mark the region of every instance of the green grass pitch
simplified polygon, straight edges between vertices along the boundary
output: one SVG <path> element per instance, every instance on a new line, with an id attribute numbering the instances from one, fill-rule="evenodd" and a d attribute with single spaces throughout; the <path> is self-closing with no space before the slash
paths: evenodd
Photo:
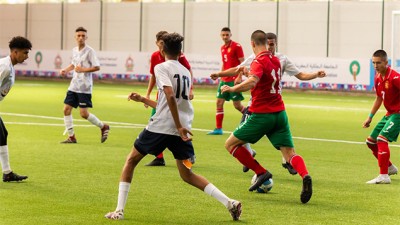
<path id="1" fill-rule="evenodd" d="M 193 125 L 194 143 L 197 159 L 193 171 L 204 176 L 230 197 L 242 201 L 243 213 L 240 222 L 232 221 L 228 211 L 217 201 L 203 192 L 187 185 L 180 179 L 172 154 L 166 151 L 166 167 L 145 167 L 144 164 L 152 160 L 153 156 L 148 156 L 137 167 L 125 211 L 125 221 L 109 221 L 103 218 L 104 214 L 115 209 L 117 200 L 119 176 L 124 162 L 136 137 L 147 123 L 150 113 L 141 103 L 127 102 L 127 96 L 132 90 L 144 94 L 147 86 L 104 84 L 95 84 L 93 98 L 94 109 L 89 110 L 112 127 L 106 143 L 100 144 L 100 130 L 81 118 L 77 110 L 73 112 L 76 136 L 78 141 L 77 145 L 63 145 L 58 143 L 67 137 L 62 135 L 64 130 L 62 109 L 68 82 L 24 81 L 18 80 L 5 100 L 0 103 L 0 114 L 9 132 L 8 142 L 11 166 L 15 172 L 30 176 L 27 181 L 16 183 L 0 183 L 0 225 L 40 224 L 78 224 L 183 224 L 245 224 L 250 225 L 275 224 L 398 224 L 400 208 L 400 175 L 392 176 L 392 185 L 368 185 L 364 183 L 379 174 L 377 162 L 363 142 L 371 130 L 362 128 L 362 123 L 368 115 L 374 99 L 372 94 L 352 95 L 334 95 L 321 92 L 291 92 L 285 89 L 283 95 L 290 122 L 297 153 L 303 156 L 313 179 L 314 195 L 308 204 L 301 204 L 299 197 L 302 185 L 300 176 L 293 176 L 281 167 L 281 153 L 275 150 L 265 137 L 252 147 L 257 150 L 257 160 L 274 174 L 274 186 L 269 194 L 251 193 L 247 191 L 253 172 L 243 173 L 242 167 L 224 148 L 224 143 L 229 134 L 238 124 L 241 116 L 228 101 L 225 106 L 224 136 L 206 136 L 207 132 L 215 127 L 215 88 L 196 87 L 194 100 L 195 116 Z M 391 147 L 391 161 L 400 167 L 399 145 L 393 143 Z M 382 109 L 373 120 L 372 127 L 385 114 Z M 245 94 L 247 104 L 249 93 Z"/>

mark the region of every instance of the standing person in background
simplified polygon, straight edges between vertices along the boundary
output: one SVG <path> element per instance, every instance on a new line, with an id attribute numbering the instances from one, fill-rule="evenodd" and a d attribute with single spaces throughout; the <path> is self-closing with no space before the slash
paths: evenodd
<path id="1" fill-rule="evenodd" d="M 78 46 L 72 49 L 72 61 L 70 65 L 60 71 L 60 76 L 66 76 L 69 72 L 73 70 L 73 76 L 64 101 L 64 122 L 68 138 L 64 141 L 60 142 L 66 144 L 77 143 L 73 127 L 72 109 L 79 107 L 81 117 L 87 120 L 94 125 L 100 128 L 101 134 L 101 143 L 105 142 L 108 137 L 110 127 L 101 121 L 93 114 L 89 113 L 88 108 L 92 108 L 92 92 L 93 82 L 92 73 L 100 70 L 100 63 L 93 48 L 86 44 L 87 37 L 87 30 L 82 27 L 78 27 L 75 32 L 75 38 Z"/>
<path id="2" fill-rule="evenodd" d="M 367 182 L 367 184 L 390 184 L 391 182 L 389 175 L 397 174 L 398 170 L 396 166 L 390 162 L 390 150 L 387 142 L 397 141 L 400 130 L 400 74 L 388 66 L 388 60 L 387 53 L 383 50 L 376 50 L 372 57 L 372 62 L 376 71 L 374 82 L 376 93 L 376 98 L 374 102 L 370 113 L 367 119 L 364 121 L 363 125 L 364 129 L 369 127 L 373 117 L 383 103 L 387 113 L 378 123 L 367 139 L 366 141 L 367 147 L 371 149 L 373 155 L 378 159 L 378 163 L 380 170 L 380 174 L 375 178 Z"/>
<path id="3" fill-rule="evenodd" d="M 232 100 L 234 106 L 239 112 L 243 113 L 245 109 L 241 102 L 244 98 L 240 92 L 228 93 L 221 93 L 221 86 L 225 85 L 232 86 L 235 84 L 235 80 L 237 77 L 237 73 L 236 76 L 230 77 L 222 77 L 218 87 L 217 93 L 216 110 L 216 128 L 212 131 L 207 134 L 212 135 L 222 135 L 223 131 L 222 127 L 224 115 L 224 102 Z M 222 62 L 222 66 L 221 71 L 223 71 L 239 65 L 244 59 L 244 55 L 242 47 L 239 43 L 234 42 L 231 38 L 232 35 L 229 27 L 223 27 L 220 35 L 224 43 L 221 47 Z"/>
<path id="4" fill-rule="evenodd" d="M 154 52 L 151 56 L 150 63 L 150 74 L 151 74 L 146 95 L 146 98 L 151 99 L 150 95 L 156 83 L 156 80 L 154 70 L 155 66 L 161 63 L 165 62 L 165 57 L 162 52 L 161 49 L 162 51 L 163 42 L 162 37 L 169 33 L 166 31 L 159 31 L 156 35 L 156 44 L 159 50 Z M 165 160 L 163 156 L 163 152 L 162 152 L 152 161 L 145 165 L 148 166 L 165 166 Z M 190 71 L 190 73 L 192 81 L 193 81 L 193 77 L 191 67 L 188 61 L 184 55 L 182 52 L 177 60 L 186 68 Z M 194 96 L 193 93 L 193 85 L 189 93 L 189 99 L 192 100 Z M 151 113 L 151 117 L 156 113 L 156 109 L 154 108 L 153 108 Z M 194 157 L 191 162 L 194 163 Z M 144 103 L 145 107 L 149 107 L 145 104 Z"/>
<path id="5" fill-rule="evenodd" d="M 23 63 L 27 58 L 32 46 L 31 42 L 27 39 L 18 35 L 17 37 L 13 37 L 9 43 L 10 55 L 6 57 L 0 59 L 0 102 L 6 97 L 13 85 L 15 81 L 15 71 L 14 66 L 19 63 Z M 17 181 L 21 181 L 29 178 L 26 176 L 19 175 L 13 172 L 10 166 L 9 160 L 8 145 L 7 140 L 8 132 L 0 116 L 0 160 L 2 168 L 3 176 L 3 182 Z"/>
<path id="6" fill-rule="evenodd" d="M 189 91 L 192 84 L 189 71 L 177 61 L 181 52 L 183 37 L 177 33 L 165 34 L 162 52 L 165 56 L 167 61 L 156 66 L 155 71 L 156 81 L 159 92 L 159 99 L 158 103 L 133 92 L 128 96 L 128 100 L 133 100 L 137 102 L 141 102 L 157 109 L 155 114 L 149 122 L 148 126 L 141 132 L 135 142 L 131 152 L 126 159 L 121 176 L 119 186 L 118 201 L 117 206 L 115 211 L 107 213 L 105 217 L 109 219 L 116 220 L 124 219 L 124 210 L 135 169 L 139 162 L 148 154 L 158 154 L 167 148 L 173 153 L 180 176 L 185 182 L 213 197 L 226 207 L 234 220 L 239 220 L 242 211 L 240 202 L 229 198 L 215 186 L 203 177 L 193 172 L 190 157 L 194 155 L 194 149 L 191 140 L 191 128 L 194 115 L 193 107 L 188 97 Z"/>
<path id="7" fill-rule="evenodd" d="M 272 174 L 259 164 L 250 153 L 243 145 L 246 143 L 257 143 L 265 134 L 273 146 L 280 151 L 285 160 L 290 163 L 303 179 L 303 185 L 300 197 L 301 203 L 307 203 L 310 199 L 312 195 L 312 181 L 302 157 L 295 153 L 293 141 L 290 129 L 289 123 L 281 93 L 281 66 L 278 58 L 272 55 L 267 46 L 267 37 L 266 33 L 260 30 L 255 30 L 251 36 L 251 46 L 256 57 L 253 61 L 250 68 L 250 73 L 247 80 L 242 83 L 232 87 L 225 85 L 221 87 L 221 92 L 239 92 L 251 90 L 252 103 L 249 109 L 251 114 L 247 120 L 240 124 L 225 142 L 225 147 L 229 153 L 239 161 L 244 166 L 254 171 L 257 175 L 255 182 L 250 186 L 249 191 L 254 191 L 267 180 L 272 178 Z"/>

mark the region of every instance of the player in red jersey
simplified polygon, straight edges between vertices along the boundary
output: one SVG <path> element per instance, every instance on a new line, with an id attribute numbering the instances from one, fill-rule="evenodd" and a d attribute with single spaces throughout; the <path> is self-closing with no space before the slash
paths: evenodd
<path id="1" fill-rule="evenodd" d="M 241 92 L 251 90 L 252 103 L 249 109 L 251 113 L 250 117 L 244 122 L 239 125 L 226 141 L 225 147 L 240 163 L 254 171 L 257 175 L 256 181 L 250 186 L 249 191 L 254 191 L 263 183 L 268 179 L 272 178 L 272 174 L 259 164 L 248 150 L 242 145 L 246 143 L 257 143 L 265 134 L 276 149 L 281 151 L 282 155 L 293 167 L 303 179 L 303 186 L 300 198 L 302 203 L 307 203 L 310 199 L 312 195 L 312 181 L 305 164 L 303 158 L 295 153 L 294 146 L 287 116 L 281 94 L 281 71 L 279 59 L 269 52 L 267 46 L 267 36 L 265 32 L 258 30 L 251 35 L 251 43 L 253 51 L 256 56 L 250 67 L 250 73 L 247 80 L 240 84 L 230 87 L 226 85 L 221 88 L 221 92 Z"/>
<path id="2" fill-rule="evenodd" d="M 224 116 L 224 110 L 223 108 L 225 101 L 229 101 L 232 100 L 235 108 L 242 113 L 245 108 L 241 102 L 244 98 L 240 92 L 226 93 L 221 93 L 221 86 L 226 85 L 233 86 L 238 75 L 230 77 L 221 77 L 218 88 L 217 92 L 216 111 L 216 128 L 212 131 L 207 134 L 212 135 L 223 135 L 222 125 Z M 235 67 L 239 65 L 244 59 L 244 54 L 241 45 L 231 40 L 231 31 L 228 27 L 224 27 L 221 31 L 221 37 L 224 43 L 221 47 L 222 63 L 222 67 L 221 71 Z"/>
<path id="3" fill-rule="evenodd" d="M 388 142 L 396 141 L 400 131 L 400 74 L 395 71 L 388 66 L 388 62 L 387 53 L 383 50 L 376 50 L 372 57 L 372 62 L 376 71 L 376 75 L 374 81 L 376 93 L 376 98 L 372 107 L 371 112 L 366 120 L 364 121 L 363 126 L 365 128 L 369 127 L 373 117 L 383 103 L 387 111 L 386 115 L 380 120 L 366 141 L 367 145 L 372 151 L 373 155 L 378 159 L 378 164 L 380 168 L 380 172 L 379 176 L 367 182 L 369 184 L 390 184 L 391 182 L 389 175 L 397 174 L 397 167 L 390 162 L 390 152 Z"/>
<path id="4" fill-rule="evenodd" d="M 162 39 L 163 35 L 168 34 L 168 32 L 166 31 L 159 31 L 156 35 L 156 44 L 159 49 L 159 50 L 154 52 L 151 56 L 150 63 L 150 74 L 151 74 L 150 78 L 146 95 L 146 98 L 151 99 L 150 96 L 153 89 L 156 83 L 156 80 L 154 70 L 155 66 L 161 63 L 165 62 L 165 56 L 161 53 L 161 49 L 163 45 L 163 41 Z M 148 166 L 165 166 L 165 161 L 163 155 L 163 153 L 161 153 L 152 161 L 145 165 Z M 179 62 L 190 71 L 191 77 L 193 82 L 193 77 L 191 68 L 189 63 L 183 53 L 182 52 L 178 59 Z M 189 93 L 189 99 L 192 100 L 194 96 L 193 94 L 193 90 L 191 89 Z M 153 108 L 151 114 L 152 117 L 155 113 L 155 108 Z M 194 163 L 195 159 L 193 157 L 192 159 L 192 163 Z M 145 107 L 147 108 L 148 107 L 145 103 Z"/>

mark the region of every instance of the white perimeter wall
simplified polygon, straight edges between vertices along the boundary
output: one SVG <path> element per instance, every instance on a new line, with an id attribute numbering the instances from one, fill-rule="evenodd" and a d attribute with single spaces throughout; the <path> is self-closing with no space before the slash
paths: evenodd
<path id="1" fill-rule="evenodd" d="M 88 44 L 97 50 L 108 51 L 134 51 L 151 52 L 155 50 L 155 35 L 160 29 L 172 32 L 184 33 L 185 37 L 184 51 L 189 54 L 219 55 L 219 48 L 222 42 L 219 36 L 221 27 L 228 26 L 228 3 L 214 2 L 201 3 L 187 2 L 184 22 L 183 3 L 145 3 L 141 4 L 137 2 L 113 3 L 88 2 L 77 4 L 18 4 L 12 5 L 0 4 L 0 48 L 7 48 L 10 38 L 17 35 L 28 36 L 36 49 L 70 49 L 76 44 L 73 38 L 75 27 L 82 26 L 88 29 Z M 241 43 L 244 47 L 245 55 L 249 55 L 251 51 L 249 44 L 250 34 L 257 29 L 278 33 L 278 50 L 292 57 L 324 57 L 328 56 L 336 58 L 369 57 L 377 49 L 381 48 L 383 23 L 383 47 L 390 55 L 391 31 L 391 10 L 400 10 L 400 1 L 385 1 L 385 15 L 382 23 L 382 2 L 350 1 L 330 1 L 329 41 L 328 37 L 328 2 L 312 1 L 281 1 L 279 5 L 279 15 L 277 15 L 278 4 L 274 2 L 231 2 L 230 19 L 230 25 L 233 35 L 232 39 Z M 141 6 L 143 11 L 142 22 L 142 32 L 140 37 L 140 14 Z M 65 15 L 62 19 L 62 8 Z M 277 17 L 279 22 L 277 28 Z"/>

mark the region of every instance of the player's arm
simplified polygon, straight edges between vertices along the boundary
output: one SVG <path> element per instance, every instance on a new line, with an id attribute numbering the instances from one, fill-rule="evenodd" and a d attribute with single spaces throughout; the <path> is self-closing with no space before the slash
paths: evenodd
<path id="1" fill-rule="evenodd" d="M 66 76 L 69 72 L 75 68 L 76 67 L 72 64 L 69 65 L 69 66 L 65 68 L 60 70 L 59 73 L 61 76 Z"/>
<path id="2" fill-rule="evenodd" d="M 0 87 L 1 85 L 2 84 L 4 79 L 5 79 L 5 77 L 9 76 L 9 75 L 11 71 L 7 69 L 3 68 L 0 72 Z M 7 94 L 8 92 L 7 90 L 4 94 L 3 92 L 3 90 L 0 94 L 0 101 L 2 101 Z"/>
<path id="3" fill-rule="evenodd" d="M 379 109 L 383 101 L 382 97 L 378 96 L 377 96 L 373 104 L 372 108 L 368 117 L 364 122 L 363 124 L 363 128 L 367 128 L 369 127 L 373 117 Z"/>
<path id="4" fill-rule="evenodd" d="M 189 70 L 191 78 L 191 82 L 192 82 L 191 88 L 189 92 L 189 99 L 192 100 L 194 99 L 193 86 L 194 88 L 193 81 L 194 83 L 193 76 L 193 72 L 191 68 Z"/>
<path id="5" fill-rule="evenodd" d="M 220 77 L 227 77 L 234 76 L 241 71 L 240 70 L 241 67 L 237 68 L 239 67 L 233 67 L 231 68 L 230 68 L 226 70 L 213 73 L 210 76 L 210 78 L 214 80 L 218 79 Z"/>
<path id="6" fill-rule="evenodd" d="M 258 77 L 254 75 L 250 75 L 248 79 L 245 81 L 239 84 L 232 87 L 226 86 L 228 85 L 224 85 L 221 87 L 221 91 L 222 93 L 229 92 L 244 92 L 249 90 L 255 87 L 259 80 L 259 77 Z"/>
<path id="7" fill-rule="evenodd" d="M 97 66 L 85 68 L 78 65 L 75 67 L 75 71 L 78 73 L 86 73 L 95 72 L 100 70 L 100 66 Z"/>
<path id="8" fill-rule="evenodd" d="M 301 72 L 294 76 L 300 80 L 306 81 L 307 80 L 312 80 L 318 78 L 322 78 L 326 76 L 326 75 L 325 71 L 321 71 L 323 70 L 311 73 Z"/>
<path id="9" fill-rule="evenodd" d="M 128 101 L 131 100 L 138 102 L 141 102 L 153 108 L 156 108 L 157 104 L 157 102 L 149 99 L 140 95 L 140 94 L 133 92 L 128 96 Z"/>
<path id="10" fill-rule="evenodd" d="M 164 88 L 163 90 L 165 94 L 168 105 L 170 110 L 176 127 L 183 141 L 190 141 L 193 139 L 189 137 L 188 138 L 188 134 L 192 135 L 192 133 L 186 128 L 182 127 L 182 125 L 179 118 L 179 114 L 176 99 L 175 94 L 173 88 L 170 86 L 164 86 Z"/>
<path id="11" fill-rule="evenodd" d="M 155 85 L 156 81 L 155 75 L 153 74 L 151 74 L 149 81 L 147 90 L 146 94 L 146 98 L 149 98 L 150 100 L 150 96 L 153 89 Z"/>

